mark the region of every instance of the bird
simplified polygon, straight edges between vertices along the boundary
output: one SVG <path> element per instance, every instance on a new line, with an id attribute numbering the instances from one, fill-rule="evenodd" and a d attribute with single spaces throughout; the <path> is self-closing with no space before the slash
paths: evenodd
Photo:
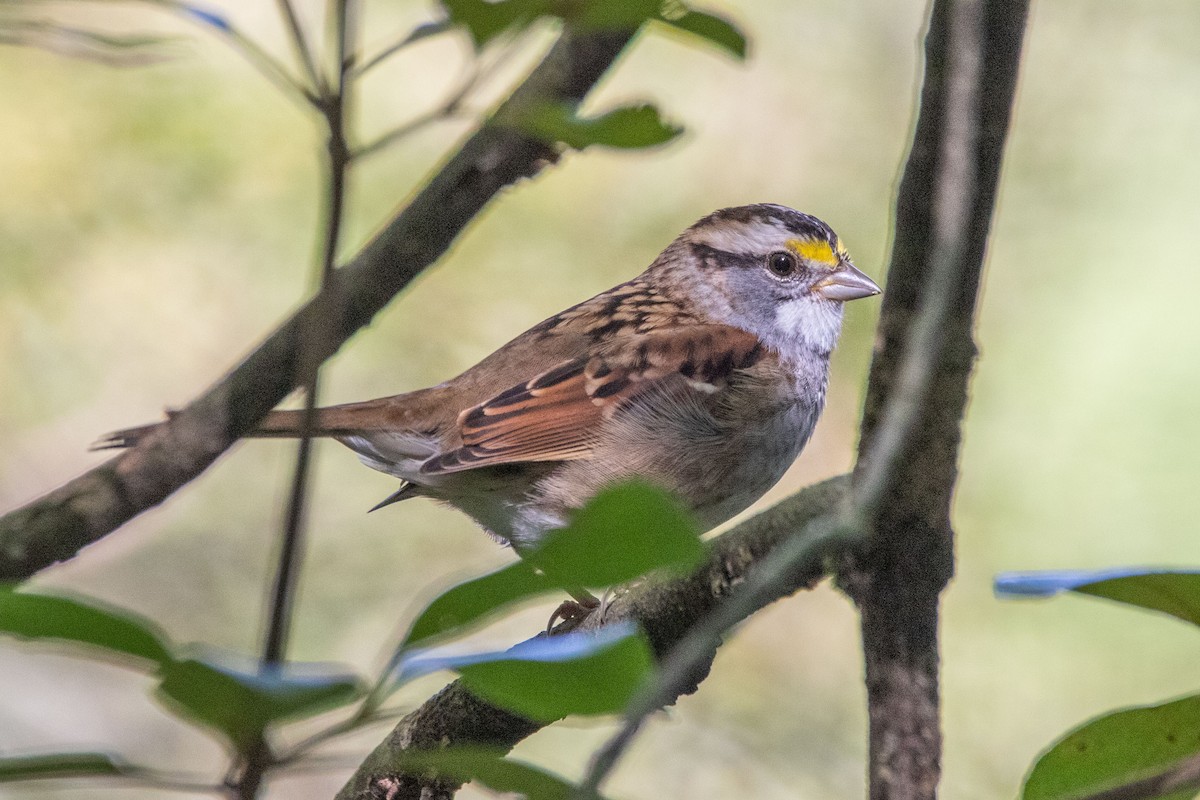
<path id="1" fill-rule="evenodd" d="M 639 275 L 540 322 L 459 375 L 432 387 L 392 396 L 317 409 L 310 435 L 334 438 L 354 451 L 365 465 L 400 479 L 400 488 L 375 507 L 423 496 L 457 507 L 520 555 L 534 548 L 601 489 L 636 478 L 676 494 L 704 529 L 711 529 L 748 507 L 780 479 L 809 440 L 825 402 L 831 353 L 841 333 L 844 302 L 880 294 L 880 287 L 853 263 L 840 237 L 822 220 L 782 205 L 762 203 L 716 210 L 686 229 Z M 299 437 L 305 428 L 302 410 L 276 410 L 268 413 L 249 437 Z M 100 448 L 132 446 L 156 425 L 114 432 L 97 443 Z"/>

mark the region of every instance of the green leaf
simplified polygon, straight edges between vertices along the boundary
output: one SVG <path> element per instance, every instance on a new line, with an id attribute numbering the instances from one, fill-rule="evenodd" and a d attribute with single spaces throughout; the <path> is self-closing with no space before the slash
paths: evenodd
<path id="1" fill-rule="evenodd" d="M 101 753 L 62 753 L 43 755 L 0 758 L 0 783 L 46 778 L 80 777 L 114 775 L 124 774 L 123 767 L 111 756 Z"/>
<path id="2" fill-rule="evenodd" d="M 190 659 L 172 662 L 163 668 L 159 691 L 172 709 L 193 720 L 209 726 L 224 734 L 240 753 L 254 746 L 269 723 L 284 719 L 311 716 L 352 701 L 362 696 L 365 690 L 356 676 L 332 672 L 318 665 L 288 665 L 282 670 L 252 672 L 207 660 Z"/>
<path id="3" fill-rule="evenodd" d="M 1136 568 L 1122 568 L 1113 570 L 1093 571 L 1050 571 L 1027 573 L 1009 573 L 998 576 L 995 581 L 996 592 L 1003 596 L 1047 596 L 1067 591 L 1096 596 L 1165 613 L 1196 625 L 1200 625 L 1200 572 L 1193 570 L 1155 570 Z"/>
<path id="4" fill-rule="evenodd" d="M 578 3 L 573 7 L 564 3 L 563 17 L 582 29 L 605 30 L 634 30 L 650 19 L 659 19 L 663 4 L 662 0 L 592 0 L 588 2 Z"/>
<path id="5" fill-rule="evenodd" d="M 663 144 L 679 135 L 683 128 L 663 122 L 656 108 L 649 105 L 621 107 L 596 117 L 585 118 L 578 116 L 567 104 L 547 103 L 533 108 L 517 122 L 526 132 L 550 142 L 561 142 L 575 149 L 583 149 L 590 145 L 599 145 L 622 149 L 637 149 Z"/>
<path id="6" fill-rule="evenodd" d="M 1159 705 L 1122 710 L 1095 719 L 1076 729 L 1054 745 L 1038 759 L 1025 782 L 1022 800 L 1064 800 L 1081 797 L 1154 775 L 1186 757 L 1200 752 L 1200 694 Z M 1197 794 L 1193 788 L 1167 795 L 1170 800 L 1187 800 Z"/>
<path id="7" fill-rule="evenodd" d="M 549 535 L 543 545 L 526 558 L 564 587 L 611 586 L 632 580 L 652 570 L 666 568 L 676 572 L 684 572 L 697 566 L 705 559 L 706 549 L 699 538 L 698 527 L 676 498 L 667 492 L 642 482 L 635 481 L 602 491 L 574 515 L 568 527 Z"/>
<path id="8" fill-rule="evenodd" d="M 1200 573 L 1170 572 L 1162 571 L 1111 578 L 1074 587 L 1074 591 L 1162 612 L 1193 624 L 1200 625 Z"/>
<path id="9" fill-rule="evenodd" d="M 503 569 L 457 585 L 444 592 L 429 603 L 416 619 L 401 646 L 408 647 L 444 633 L 458 632 L 496 612 L 504 605 L 557 589 L 555 584 L 539 574 L 526 561 L 519 561 Z"/>
<path id="10" fill-rule="evenodd" d="M 11 587 L 0 588 L 0 632 L 31 640 L 53 640 L 82 644 L 101 649 L 103 653 L 125 656 L 158 664 L 168 663 L 172 658 L 165 638 L 152 623 L 128 612 L 106 609 L 94 601 L 87 602 L 59 596 L 18 592 Z M 145 666 L 139 662 L 132 666 Z"/>
<path id="11" fill-rule="evenodd" d="M 526 763 L 504 758 L 504 750 L 484 748 L 455 747 L 436 751 L 407 751 L 398 758 L 398 769 L 405 772 L 431 772 L 465 782 L 474 781 L 495 792 L 518 794 L 530 800 L 565 800 L 570 797 L 574 787 L 562 778 Z"/>
<path id="12" fill-rule="evenodd" d="M 639 634 L 623 635 L 612 643 L 605 642 L 584 656 L 567 660 L 537 660 L 522 658 L 522 648 L 544 641 L 544 637 L 518 646 L 509 651 L 506 658 L 459 667 L 464 683 L 479 696 L 532 720 L 548 723 L 572 714 L 590 715 L 616 713 L 622 710 L 653 669 L 653 657 L 645 638 Z M 605 636 L 603 629 L 593 634 L 568 634 L 568 636 Z"/>
<path id="13" fill-rule="evenodd" d="M 509 29 L 519 30 L 529 27 L 538 17 L 549 14 L 553 4 L 552 0 L 500 0 L 494 2 L 490 0 L 440 0 L 452 23 L 463 26 L 470 34 L 477 50 L 481 49 L 493 39 Z"/>
<path id="14" fill-rule="evenodd" d="M 731 22 L 719 16 L 701 11 L 687 10 L 682 15 L 676 16 L 664 15 L 661 19 L 665 24 L 705 40 L 719 47 L 740 60 L 745 60 L 748 43 L 743 33 Z"/>

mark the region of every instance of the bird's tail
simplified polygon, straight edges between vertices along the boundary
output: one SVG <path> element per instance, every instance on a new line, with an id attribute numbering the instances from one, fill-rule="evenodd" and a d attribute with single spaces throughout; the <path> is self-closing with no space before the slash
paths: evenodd
<path id="1" fill-rule="evenodd" d="M 317 409 L 310 432 L 313 437 L 345 437 L 379 425 L 379 413 L 375 401 Z M 243 435 L 247 438 L 297 438 L 302 436 L 304 425 L 304 412 L 300 410 L 277 410 L 268 413 L 260 422 L 257 428 Z M 91 446 L 91 450 L 119 449 L 132 447 L 166 423 L 160 422 L 119 430 L 106 434 Z M 178 412 L 167 410 L 168 420 Z"/>

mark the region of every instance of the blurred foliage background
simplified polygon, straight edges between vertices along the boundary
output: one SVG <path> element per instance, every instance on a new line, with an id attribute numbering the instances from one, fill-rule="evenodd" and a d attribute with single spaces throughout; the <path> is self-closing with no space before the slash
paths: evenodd
<path id="1" fill-rule="evenodd" d="M 1100 711 L 1195 690 L 1200 643 L 1171 630 L 1180 623 L 1074 597 L 1043 603 L 997 602 L 990 587 L 998 570 L 1196 563 L 1200 424 L 1200 273 L 1195 237 L 1200 214 L 1200 8 L 1188 0 L 1061 0 L 1035 4 L 985 282 L 979 346 L 956 508 L 959 572 L 944 601 L 945 797 L 1012 797 L 1034 755 L 1067 728 Z M 102 432 L 152 419 L 206 387 L 301 301 L 310 287 L 319 208 L 318 127 L 226 47 L 192 26 L 147 6 L 92 5 L 83 19 L 116 30 L 179 33 L 167 62 L 120 69 L 27 49 L 0 49 L 0 507 L 13 508 L 103 460 L 85 449 Z M 867 273 L 882 276 L 893 189 L 910 130 L 925 3 L 912 0 L 711 2 L 741 24 L 752 40 L 747 64 L 657 30 L 641 36 L 593 98 L 592 108 L 652 98 L 688 132 L 664 149 L 631 154 L 593 149 L 504 194 L 443 259 L 325 368 L 323 401 L 336 403 L 413 389 L 450 377 L 541 318 L 639 272 L 683 227 L 716 207 L 771 200 L 812 212 L 833 224 Z M 861 797 L 865 724 L 855 615 L 847 601 L 826 586 L 761 612 L 728 641 L 702 691 L 656 719 L 608 787 L 616 797 Z M 72 561 L 39 575 L 35 585 L 84 593 L 154 618 L 178 641 L 204 641 L 253 654 L 294 448 L 284 443 L 243 443 L 193 485 Z M 292 657 L 373 667 L 407 616 L 437 589 L 512 559 L 460 515 L 419 500 L 367 516 L 364 511 L 395 487 L 334 443 L 321 445 Z M 88 747 L 121 751 L 139 762 L 220 773 L 217 743 L 168 719 L 147 696 L 148 682 L 116 668 L 5 640 L 0 649 L 0 753 Z M 853 303 L 823 422 L 799 463 L 763 503 L 850 467 L 877 303 Z M 358 99 L 363 140 L 439 102 L 456 83 L 470 49 L 462 35 L 431 38 L 371 76 Z M 360 164 L 353 173 L 348 254 L 426 177 L 470 122 L 439 123 Z M 608 727 L 553 726 L 520 745 L 518 755 L 574 777 Z M 295 772 L 272 782 L 270 797 L 328 797 L 383 728 L 330 749 L 346 768 Z M 371 50 L 432 15 L 430 4 L 369 2 L 363 37 Z M 273 3 L 213 3 L 279 53 L 284 49 Z M 537 607 L 489 632 L 510 642 L 539 626 L 549 608 Z M 76 797 L 69 784 L 5 786 L 0 797 Z M 533 46 L 489 84 L 492 97 L 539 55 Z M 87 787 L 90 797 L 154 797 L 155 790 Z M 437 685 L 431 678 L 401 698 L 415 704 Z"/>

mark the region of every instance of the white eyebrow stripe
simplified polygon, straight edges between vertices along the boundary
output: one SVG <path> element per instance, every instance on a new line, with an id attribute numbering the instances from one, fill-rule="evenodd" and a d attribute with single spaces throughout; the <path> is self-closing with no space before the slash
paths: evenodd
<path id="1" fill-rule="evenodd" d="M 777 235 L 781 243 L 788 238 L 795 238 L 796 234 L 788 228 L 772 220 L 752 223 L 728 222 L 696 232 L 696 240 L 715 249 L 733 253 L 758 254 L 768 249 Z"/>

